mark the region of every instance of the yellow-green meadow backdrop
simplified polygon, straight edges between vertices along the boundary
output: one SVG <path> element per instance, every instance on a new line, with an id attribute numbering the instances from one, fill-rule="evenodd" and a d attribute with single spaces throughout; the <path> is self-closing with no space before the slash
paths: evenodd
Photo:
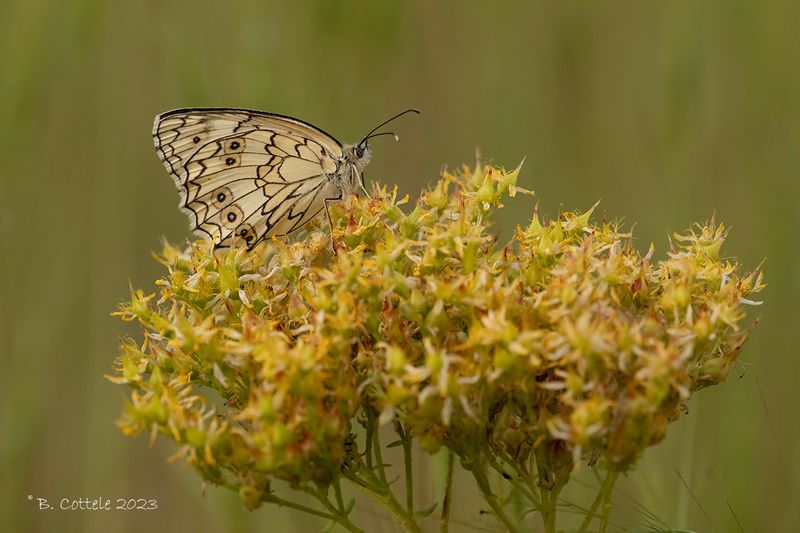
<path id="1" fill-rule="evenodd" d="M 663 258 L 669 233 L 712 216 L 732 227 L 726 250 L 751 268 L 765 258 L 768 287 L 752 316 L 761 320 L 742 355 L 742 366 L 721 386 L 700 392 L 689 404 L 689 412 L 622 483 L 615 497 L 615 524 L 645 532 L 647 522 L 700 532 L 800 531 L 800 352 L 800 236 L 800 4 L 795 1 L 711 0 L 692 2 L 264 1 L 4 0 L 0 5 L 0 529 L 12 532 L 317 531 L 325 524 L 275 507 L 246 512 L 235 494 L 202 485 L 191 470 L 167 461 L 174 446 L 123 437 L 115 425 L 126 391 L 106 381 L 120 339 L 139 330 L 109 315 L 128 294 L 128 284 L 151 289 L 162 268 L 150 257 L 163 237 L 179 243 L 189 235 L 173 184 L 156 157 L 150 136 L 153 115 L 171 108 L 189 106 L 239 106 L 289 114 L 314 123 L 345 141 L 354 141 L 386 117 L 413 105 L 424 112 L 391 125 L 402 140 L 378 139 L 366 178 L 392 184 L 413 195 L 444 168 L 474 162 L 477 147 L 485 158 L 510 168 L 527 157 L 519 185 L 536 190 L 541 213 L 587 208 L 600 198 L 599 217 L 624 218 L 644 250 L 652 241 Z M 35 498 L 157 498 L 158 511 L 38 511 Z M 456 487 L 453 531 L 499 530 L 484 516 L 467 482 Z M 519 196 L 502 212 L 502 233 L 528 221 L 534 202 Z M 355 518 L 368 532 L 397 530 L 367 508 Z"/>

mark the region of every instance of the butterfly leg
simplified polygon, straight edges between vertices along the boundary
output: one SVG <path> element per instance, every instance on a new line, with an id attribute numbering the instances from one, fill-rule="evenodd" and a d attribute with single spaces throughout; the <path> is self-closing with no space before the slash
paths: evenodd
<path id="1" fill-rule="evenodd" d="M 325 211 L 329 225 L 329 231 L 331 242 L 331 248 L 334 255 L 338 254 L 337 253 L 337 243 L 333 234 L 333 224 L 330 212 L 330 206 L 332 203 L 339 202 L 341 199 L 324 199 L 324 203 Z"/>
<path id="2" fill-rule="evenodd" d="M 372 198 L 368 192 L 365 186 L 364 177 L 363 173 L 359 173 L 358 176 L 358 184 L 365 197 L 371 200 Z"/>

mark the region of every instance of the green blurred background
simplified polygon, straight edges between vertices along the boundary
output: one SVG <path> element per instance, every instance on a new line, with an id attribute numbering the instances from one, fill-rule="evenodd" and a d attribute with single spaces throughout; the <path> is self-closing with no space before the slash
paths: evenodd
<path id="1" fill-rule="evenodd" d="M 520 184 L 537 192 L 542 213 L 588 208 L 600 198 L 599 216 L 626 217 L 644 250 L 652 240 L 663 258 L 667 234 L 713 215 L 733 228 L 726 249 L 751 268 L 766 257 L 765 305 L 752 311 L 762 318 L 742 356 L 745 367 L 721 386 L 700 392 L 691 402 L 689 415 L 673 426 L 665 442 L 647 452 L 637 471 L 626 477 L 614 502 L 619 524 L 646 522 L 635 501 L 671 526 L 699 531 L 741 531 L 753 532 L 800 531 L 800 426 L 798 335 L 800 220 L 800 4 L 794 1 L 602 2 L 210 2 L 5 0 L 0 5 L 0 275 L 2 306 L 0 321 L 0 527 L 5 531 L 318 531 L 322 523 L 270 506 L 249 514 L 234 494 L 210 486 L 204 493 L 193 471 L 165 461 L 175 447 L 123 437 L 114 425 L 127 391 L 106 381 L 120 338 L 138 331 L 109 315 L 128 294 L 128 283 L 148 289 L 162 270 L 150 257 L 163 236 L 178 243 L 189 235 L 172 182 L 155 156 L 150 134 L 154 114 L 182 106 L 241 106 L 288 114 L 310 121 L 345 141 L 354 141 L 386 117 L 413 105 L 424 113 L 393 124 L 402 141 L 379 140 L 367 176 L 414 194 L 446 167 L 474 162 L 475 150 L 509 168 L 527 156 Z M 36 510 L 27 495 L 57 500 L 63 497 L 157 497 L 159 511 L 62 512 Z M 464 482 L 456 494 L 454 531 L 494 530 Z M 532 203 L 525 197 L 509 202 L 500 219 L 503 233 L 529 219 Z M 355 518 L 370 532 L 394 529 L 368 511 Z"/>

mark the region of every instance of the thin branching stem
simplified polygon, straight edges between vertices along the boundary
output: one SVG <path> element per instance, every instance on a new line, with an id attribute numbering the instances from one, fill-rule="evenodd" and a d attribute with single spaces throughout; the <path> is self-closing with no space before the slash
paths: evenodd
<path id="1" fill-rule="evenodd" d="M 608 511 L 610 508 L 610 495 L 617 476 L 617 472 L 609 469 L 602 483 L 601 488 L 588 511 L 577 533 L 585 533 L 595 516 L 599 507 L 603 504 L 603 517 L 600 531 L 603 531 L 608 518 Z"/>
<path id="2" fill-rule="evenodd" d="M 403 452 L 406 492 L 406 505 L 407 509 L 410 514 L 414 514 L 413 487 L 413 469 L 411 450 L 412 441 L 399 422 L 396 425 L 396 430 L 401 440 Z"/>
<path id="3" fill-rule="evenodd" d="M 294 509 L 319 517 L 334 521 L 338 518 L 333 514 L 326 513 L 315 509 L 308 506 L 272 495 L 268 495 L 262 500 L 266 503 L 272 503 L 280 506 Z"/>
<path id="4" fill-rule="evenodd" d="M 337 478 L 333 485 L 335 493 L 338 508 L 343 513 L 345 509 L 342 494 L 340 480 Z"/>
<path id="5" fill-rule="evenodd" d="M 603 509 L 602 512 L 599 533 L 605 533 L 611 509 L 611 496 L 614 484 L 618 476 L 618 471 L 610 470 L 606 478 L 603 489 L 604 494 L 602 502 Z"/>
<path id="6" fill-rule="evenodd" d="M 551 505 L 550 492 L 544 486 L 540 486 L 540 495 L 542 504 L 541 511 L 544 529 L 546 533 L 555 533 L 555 506 Z"/>
<path id="7" fill-rule="evenodd" d="M 338 522 L 345 526 L 337 515 L 337 513 L 327 513 L 299 503 L 283 498 L 277 496 L 273 493 L 268 493 L 260 499 L 265 503 L 270 503 L 304 512 L 314 516 Z M 233 482 L 228 482 L 224 481 L 219 484 L 235 491 L 239 491 L 239 485 Z M 318 496 L 309 489 L 300 487 L 296 487 L 297 490 L 311 494 L 315 499 L 319 499 Z M 347 528 L 351 531 L 363 531 L 351 523 L 352 528 Z M 343 517 L 349 522 L 346 516 Z"/>
<path id="8" fill-rule="evenodd" d="M 441 518 L 440 533 L 448 533 L 449 527 L 452 489 L 452 485 L 454 469 L 454 453 L 447 449 L 447 467 L 445 489 L 442 507 Z"/>
<path id="9" fill-rule="evenodd" d="M 318 511 L 310 513 L 319 516 L 323 516 L 334 521 L 352 533 L 365 533 L 362 529 L 357 526 L 350 520 L 348 515 L 334 506 L 330 501 L 327 495 L 327 490 L 317 487 L 314 489 L 304 486 L 298 486 L 297 489 L 308 494 L 318 500 L 330 513 L 329 515 Z M 283 505 L 284 505 L 307 512 L 316 511 L 305 506 L 302 509 L 292 502 L 289 502 L 270 494 L 270 499 L 264 500 Z"/>
<path id="10" fill-rule="evenodd" d="M 373 439 L 373 433 L 376 427 L 374 416 L 370 408 L 366 408 L 367 415 L 367 419 L 365 443 L 365 455 L 367 468 L 371 471 L 373 468 L 373 455 L 372 451 Z"/>
<path id="11" fill-rule="evenodd" d="M 385 465 L 383 461 L 381 448 L 381 444 L 379 432 L 379 428 L 376 427 L 372 433 L 373 438 L 372 449 L 374 453 L 374 458 L 375 462 L 374 466 L 377 470 L 379 479 L 383 484 L 387 484 L 387 479 L 385 469 Z"/>
<path id="12" fill-rule="evenodd" d="M 492 491 L 487 477 L 483 465 L 475 465 L 470 470 L 477 483 L 478 487 L 487 503 L 489 504 L 498 520 L 507 528 L 510 533 L 517 533 L 518 529 L 516 525 L 505 512 L 497 497 Z"/>
<path id="13" fill-rule="evenodd" d="M 402 505 L 396 498 L 387 479 L 381 451 L 381 444 L 376 425 L 377 423 L 373 416 L 368 420 L 367 435 L 371 436 L 369 449 L 374 453 L 374 462 L 370 463 L 369 458 L 371 454 L 367 454 L 367 464 L 359 463 L 359 467 L 343 474 L 350 480 L 360 487 L 365 494 L 389 510 L 400 523 L 405 527 L 406 531 L 414 533 L 422 531 L 414 517 L 414 513 Z"/>
<path id="14" fill-rule="evenodd" d="M 413 533 L 418 533 L 422 531 L 419 525 L 416 521 L 413 515 L 409 513 L 395 497 L 388 485 L 377 487 L 356 476 L 350 475 L 347 477 L 354 481 L 362 490 L 365 494 L 389 510 L 396 519 L 405 527 L 406 531 Z"/>
<path id="15" fill-rule="evenodd" d="M 383 494 L 388 488 L 384 485 L 381 482 L 374 474 L 368 471 L 367 476 L 369 480 L 360 477 L 353 472 L 345 474 L 348 479 L 366 491 L 370 491 L 376 494 Z"/>
<path id="16" fill-rule="evenodd" d="M 539 489 L 541 501 L 541 511 L 543 524 L 545 533 L 556 533 L 556 524 L 558 497 L 561 491 L 568 480 L 568 476 L 556 482 L 547 483 L 548 477 L 547 463 L 537 457 L 537 463 L 539 474 Z"/>
<path id="17" fill-rule="evenodd" d="M 523 484 L 509 474 L 498 461 L 492 458 L 488 461 L 493 469 L 499 473 L 506 480 L 512 484 L 524 497 L 530 501 L 537 510 L 541 512 L 541 502 L 536 493 L 531 491 L 527 483 L 528 479 L 525 475 L 516 468 L 511 465 L 513 471 L 518 477 L 526 482 L 526 484 Z"/>

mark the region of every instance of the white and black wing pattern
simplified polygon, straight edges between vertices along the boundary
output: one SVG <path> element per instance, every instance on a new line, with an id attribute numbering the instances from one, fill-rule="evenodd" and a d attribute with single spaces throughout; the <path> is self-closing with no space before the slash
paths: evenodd
<path id="1" fill-rule="evenodd" d="M 344 149 L 336 139 L 314 126 L 290 117 L 250 110 L 219 108 L 169 110 L 155 118 L 153 135 L 157 153 L 172 177 L 180 194 L 180 206 L 188 215 L 193 230 L 211 238 L 217 247 L 226 247 L 238 243 L 251 248 L 265 238 L 275 235 L 284 235 L 302 226 L 317 216 L 328 201 L 342 199 L 342 191 L 337 181 L 330 178 L 338 175 Z"/>

